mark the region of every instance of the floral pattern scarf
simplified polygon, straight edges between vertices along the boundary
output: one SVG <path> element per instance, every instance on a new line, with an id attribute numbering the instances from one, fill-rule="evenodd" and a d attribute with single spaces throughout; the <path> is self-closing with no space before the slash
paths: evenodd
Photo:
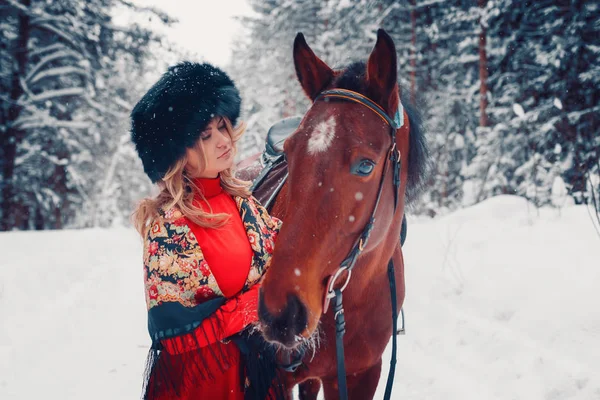
<path id="1" fill-rule="evenodd" d="M 170 355 L 163 351 L 160 341 L 167 338 L 177 338 L 198 328 L 200 324 L 224 303 L 225 299 L 195 237 L 184 216 L 176 207 L 160 211 L 161 217 L 152 223 L 144 243 L 144 269 L 146 300 L 148 312 L 148 327 L 152 342 L 146 368 L 145 397 L 151 380 L 160 380 L 177 392 L 179 382 L 168 361 Z M 253 253 L 251 267 L 243 291 L 247 290 L 259 281 L 269 267 L 276 237 L 281 226 L 281 221 L 272 216 L 252 197 L 248 198 L 234 197 Z M 264 398 L 274 376 L 274 351 L 260 338 L 248 331 L 235 338 L 240 348 L 245 350 L 246 369 L 250 369 L 254 358 L 260 359 L 259 365 L 255 363 L 252 367 L 264 369 L 265 379 L 272 377 L 267 381 L 246 383 L 246 389 L 254 384 L 254 390 L 246 390 L 247 398 Z M 201 367 L 205 363 L 198 352 L 178 356 L 190 358 L 177 362 L 195 370 L 194 374 L 204 379 L 211 374 Z M 215 358 L 227 364 L 222 355 L 214 354 Z M 273 366 L 264 355 L 272 353 Z M 212 327 L 216 331 L 220 327 Z"/>

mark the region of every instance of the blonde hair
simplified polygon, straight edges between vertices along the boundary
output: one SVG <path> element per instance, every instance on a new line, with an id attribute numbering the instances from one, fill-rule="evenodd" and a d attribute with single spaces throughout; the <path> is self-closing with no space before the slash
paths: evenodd
<path id="1" fill-rule="evenodd" d="M 161 209 L 167 210 L 175 206 L 187 218 L 201 227 L 217 229 L 226 225 L 230 218 L 229 214 L 223 213 L 216 214 L 204 211 L 192 204 L 195 197 L 208 204 L 201 191 L 187 174 L 186 167 L 189 159 L 185 153 L 174 165 L 170 167 L 165 175 L 157 184 L 160 190 L 159 194 L 153 198 L 145 198 L 140 201 L 131 216 L 132 223 L 141 236 L 145 237 L 151 223 L 157 219 L 162 218 L 159 212 Z M 221 184 L 225 192 L 231 195 L 246 198 L 250 196 L 250 182 L 236 178 L 233 170 L 230 168 L 220 172 Z M 223 117 L 227 131 L 232 141 L 234 157 L 237 149 L 236 144 L 245 131 L 246 126 L 243 122 L 234 129 L 228 118 Z M 202 169 L 206 168 L 206 160 L 201 140 L 199 139 L 193 148 L 201 155 Z"/>

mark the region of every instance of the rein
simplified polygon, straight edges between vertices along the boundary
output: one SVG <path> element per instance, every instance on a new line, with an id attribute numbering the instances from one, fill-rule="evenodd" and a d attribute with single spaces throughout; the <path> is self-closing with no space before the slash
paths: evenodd
<path id="1" fill-rule="evenodd" d="M 344 89 L 335 89 L 322 92 L 315 100 L 331 98 L 338 98 L 358 103 L 372 110 L 390 126 L 390 134 L 392 141 L 384 166 L 374 207 L 368 222 L 346 258 L 342 261 L 338 270 L 329 279 L 324 300 L 323 311 L 325 315 L 333 298 L 334 300 L 334 317 L 336 325 L 336 349 L 338 380 L 339 398 L 343 400 L 348 399 L 343 339 L 345 332 L 345 323 L 342 293 L 349 283 L 357 260 L 367 244 L 376 219 L 375 215 L 379 206 L 386 176 L 391 166 L 393 170 L 394 202 L 394 214 L 397 207 L 400 184 L 401 156 L 396 141 L 396 131 L 404 125 L 404 114 L 401 102 L 393 119 L 378 105 L 368 98 L 359 93 Z M 392 335 L 392 354 L 384 399 L 389 400 L 391 395 L 395 370 L 397 346 L 396 335 L 405 333 L 404 328 L 404 314 L 401 308 L 402 320 L 402 327 L 400 331 L 397 330 L 397 315 L 396 287 L 393 258 L 388 261 L 388 275 L 391 297 L 393 330 Z M 347 276 L 342 288 L 334 289 L 335 284 L 343 272 L 347 272 Z"/>

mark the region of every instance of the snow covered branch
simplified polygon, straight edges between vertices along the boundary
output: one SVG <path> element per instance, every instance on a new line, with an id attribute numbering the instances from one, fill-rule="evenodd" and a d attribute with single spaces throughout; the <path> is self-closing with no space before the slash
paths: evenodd
<path id="1" fill-rule="evenodd" d="M 73 48 L 78 49 L 81 53 L 84 57 L 87 52 L 86 52 L 84 48 L 75 40 L 75 38 L 70 35 L 65 31 L 60 30 L 53 26 L 49 24 L 45 23 L 40 23 L 42 24 L 36 25 L 40 28 L 48 30 L 67 41 Z"/>
<path id="2" fill-rule="evenodd" d="M 112 100 L 115 102 L 115 103 L 127 110 L 130 111 L 133 109 L 133 105 L 129 103 L 123 99 L 119 97 L 117 97 Z"/>
<path id="3" fill-rule="evenodd" d="M 157 8 L 153 7 L 141 7 L 134 4 L 128 1 L 124 0 L 118 0 L 118 2 L 127 7 L 137 12 L 147 12 L 155 15 L 160 18 L 162 22 L 168 25 L 179 22 L 176 18 L 174 18 L 163 12 Z"/>
<path id="4" fill-rule="evenodd" d="M 69 88 L 66 88 L 54 90 L 49 90 L 41 93 L 41 94 L 34 95 L 29 99 L 34 102 L 40 102 L 59 97 L 70 96 L 79 96 L 85 94 L 85 89 L 81 87 L 73 87 Z"/>
<path id="5" fill-rule="evenodd" d="M 20 11 L 28 14 L 31 15 L 31 12 L 28 7 L 25 6 L 19 2 L 14 0 L 6 0 L 8 4 L 20 10 Z"/>
<path id="6" fill-rule="evenodd" d="M 86 121 L 73 121 L 61 120 L 48 116 L 43 116 L 39 116 L 24 117 L 20 118 L 11 125 L 17 128 L 22 129 L 45 128 L 49 127 L 54 128 L 83 129 L 87 129 L 90 127 L 90 123 Z"/>
<path id="7" fill-rule="evenodd" d="M 89 96 L 84 96 L 85 101 L 92 107 L 97 110 L 104 114 L 110 114 L 114 117 L 119 118 L 127 118 L 129 111 L 133 108 L 129 104 L 118 98 L 112 99 L 114 103 L 120 106 L 125 108 L 126 112 L 117 112 L 95 101 Z"/>
<path id="8" fill-rule="evenodd" d="M 30 83 L 32 84 L 37 82 L 45 78 L 58 76 L 70 74 L 78 74 L 83 76 L 89 79 L 90 75 L 89 72 L 81 68 L 72 66 L 66 66 L 62 67 L 58 67 L 45 70 L 36 75 L 31 78 Z"/>
<path id="9" fill-rule="evenodd" d="M 42 58 L 30 71 L 25 77 L 25 81 L 30 82 L 33 78 L 43 66 L 53 61 L 63 58 L 69 58 L 80 59 L 81 55 L 72 50 L 69 49 L 64 46 L 60 46 L 57 51 L 49 55 Z"/>
<path id="10" fill-rule="evenodd" d="M 42 54 L 53 51 L 58 50 L 68 50 L 69 48 L 63 44 L 61 43 L 55 43 L 50 45 L 39 47 L 37 47 L 29 51 L 29 56 L 32 57 L 40 56 Z"/>

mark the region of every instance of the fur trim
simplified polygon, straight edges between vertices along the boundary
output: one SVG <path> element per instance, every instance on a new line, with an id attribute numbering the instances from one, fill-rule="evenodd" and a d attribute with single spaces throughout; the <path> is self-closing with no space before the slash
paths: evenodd
<path id="1" fill-rule="evenodd" d="M 137 104 L 131 113 L 131 137 L 144 167 L 144 171 L 154 183 L 161 179 L 172 165 L 185 154 L 185 150 L 195 144 L 203 130 L 214 116 L 226 116 L 235 127 L 240 113 L 241 101 L 240 94 L 231 78 L 222 70 L 207 63 L 201 64 L 189 62 L 182 62 L 170 68 L 148 91 Z"/>

